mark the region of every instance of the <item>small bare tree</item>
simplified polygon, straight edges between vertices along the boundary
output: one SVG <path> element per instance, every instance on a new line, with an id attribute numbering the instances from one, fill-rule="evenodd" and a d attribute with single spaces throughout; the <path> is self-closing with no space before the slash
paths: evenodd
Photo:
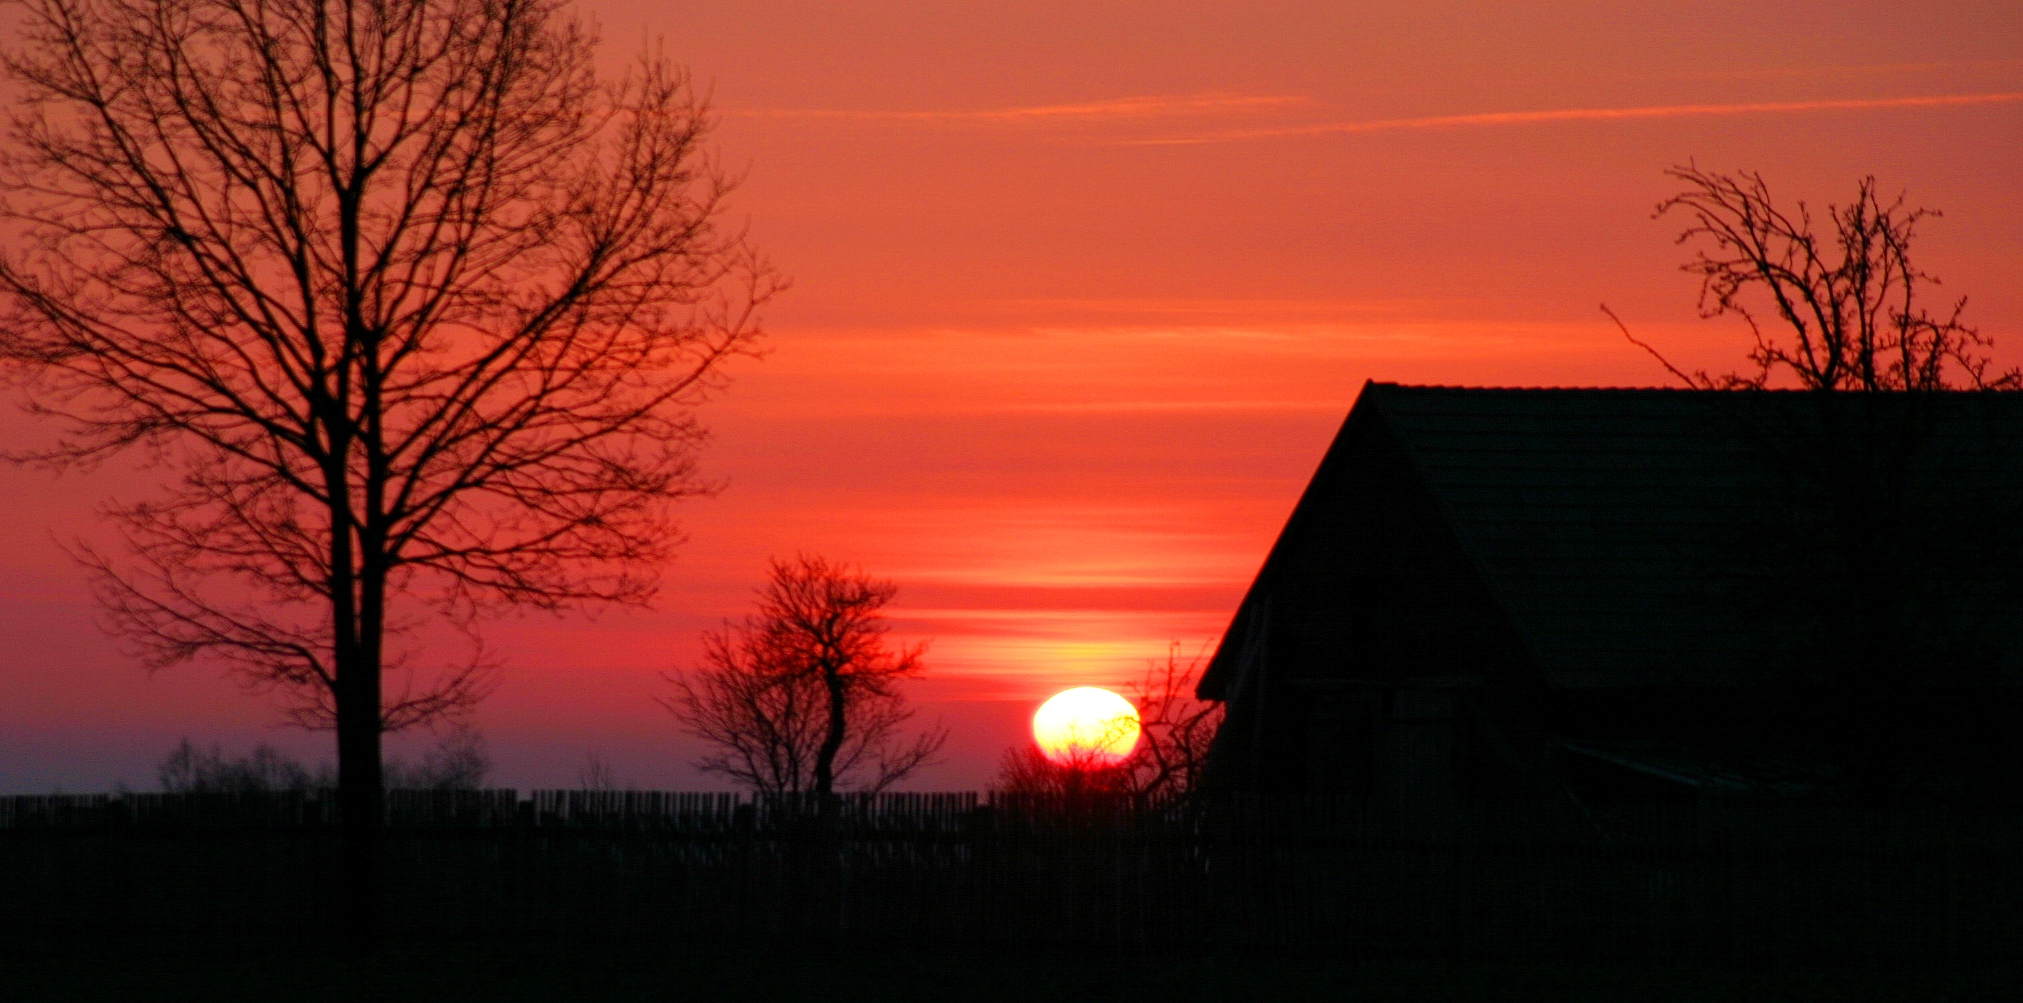
<path id="1" fill-rule="evenodd" d="M 1656 219 L 1682 213 L 1690 221 L 1677 240 L 1696 249 L 1682 269 L 1701 278 L 1699 305 L 1703 317 L 1738 316 L 1751 331 L 1750 370 L 1685 372 L 1621 325 L 1624 334 L 1689 386 L 1709 390 L 1754 390 L 1793 385 L 1809 394 L 1758 399 L 1732 413 L 1737 439 L 1749 448 L 1749 474 L 1775 499 L 1720 527 L 1711 549 L 1729 593 L 1720 597 L 1756 635 L 1766 677 L 1786 687 L 1793 729 L 1810 733 L 1840 764 L 1851 788 L 1871 795 L 1904 782 L 1908 765 L 1944 726 L 1933 689 L 1986 671 L 1989 629 L 2015 603 L 2019 513 L 2013 490 L 1992 475 L 2003 440 L 1974 425 L 1970 402 L 1944 390 L 2023 390 L 2023 370 L 1995 368 L 1992 340 L 1962 321 L 1965 297 L 1932 303 L 1938 280 L 1913 262 L 1912 247 L 1919 223 L 1940 214 L 1879 197 L 1874 177 L 1860 180 L 1853 201 L 1816 217 L 1802 201 L 1789 209 L 1777 204 L 1758 173 L 1715 174 L 1691 165 L 1666 172 L 1686 187 L 1656 207 Z M 1945 443 L 1933 433 L 1949 421 Z"/>
<path id="2" fill-rule="evenodd" d="M 1954 298 L 1935 314 L 1927 304 L 1939 280 L 1913 263 L 1910 249 L 1920 221 L 1941 215 L 1935 210 L 1907 208 L 1902 194 L 1886 203 L 1878 196 L 1874 177 L 1861 178 L 1851 204 L 1827 206 L 1824 231 L 1804 201 L 1787 210 L 1776 203 L 1760 173 L 1719 174 L 1690 165 L 1666 171 L 1686 189 L 1658 204 L 1654 217 L 1683 214 L 1691 220 L 1677 242 L 1699 246 L 1683 270 L 1700 277 L 1699 309 L 1703 317 L 1738 316 L 1745 322 L 1754 341 L 1747 355 L 1755 371 L 1683 372 L 1652 346 L 1632 336 L 1615 314 L 1602 307 L 1628 338 L 1688 385 L 1705 389 L 1761 389 L 1787 375 L 1805 389 L 1878 391 L 1937 390 L 1958 387 L 2012 390 L 2023 386 L 2023 370 L 1990 371 L 1990 339 L 1962 321 L 1966 297 Z"/>
<path id="3" fill-rule="evenodd" d="M 948 736 L 938 727 L 906 740 L 901 729 L 914 716 L 897 684 L 920 673 L 922 646 L 892 648 L 881 609 L 896 595 L 896 586 L 818 557 L 802 555 L 791 561 L 771 560 L 769 581 L 759 592 L 756 613 L 705 635 L 704 665 L 669 677 L 675 693 L 661 702 L 682 721 L 686 730 L 714 746 L 696 765 L 762 792 L 830 794 L 840 786 L 881 791 L 932 761 Z"/>
<path id="4" fill-rule="evenodd" d="M 1174 641 L 1163 659 L 1149 660 L 1143 678 L 1126 687 L 1126 696 L 1138 709 L 1141 737 L 1127 764 L 1132 774 L 1132 789 L 1142 796 L 1157 800 L 1187 795 L 1200 790 L 1209 748 L 1224 716 L 1224 703 L 1198 700 L 1194 692 L 1208 652 L 1206 646 L 1183 660 L 1181 643 Z"/>
<path id="5" fill-rule="evenodd" d="M 390 758 L 385 764 L 385 781 L 388 788 L 442 791 L 469 791 L 481 789 L 493 766 L 484 735 L 466 722 L 459 722 L 454 726 L 442 730 L 431 747 L 424 750 L 418 762 L 410 763 Z"/>
<path id="6" fill-rule="evenodd" d="M 186 737 L 156 768 L 162 791 L 172 793 L 211 793 L 262 794 L 276 792 L 303 792 L 331 786 L 332 777 L 328 765 L 313 771 L 279 750 L 265 743 L 257 745 L 249 755 L 229 759 L 216 742 L 207 749 L 196 746 Z"/>
<path id="7" fill-rule="evenodd" d="M 585 764 L 577 771 L 578 787 L 585 790 L 604 791 L 613 791 L 621 789 L 621 785 L 615 769 L 598 751 L 592 750 L 586 754 Z"/>
<path id="8" fill-rule="evenodd" d="M 1209 748 L 1223 717 L 1223 704 L 1199 700 L 1194 694 L 1206 648 L 1185 659 L 1178 641 L 1171 643 L 1164 658 L 1148 660 L 1145 675 L 1122 689 L 1138 715 L 1113 722 L 1114 731 L 1090 737 L 1084 746 L 1065 750 L 1060 759 L 1050 759 L 1033 744 L 1022 744 L 1004 753 L 990 789 L 1001 794 L 1070 799 L 1128 796 L 1143 804 L 1162 804 L 1200 790 Z M 1121 760 L 1103 750 L 1134 729 L 1138 740 Z"/>
<path id="9" fill-rule="evenodd" d="M 1110 802 L 1135 795 L 1134 776 L 1128 764 L 1084 750 L 1069 750 L 1063 760 L 1051 759 L 1035 745 L 1025 743 L 1007 750 L 1000 759 L 998 771 L 990 786 L 992 793 L 1025 800 L 1037 807 L 1048 808 L 1071 807 L 1087 802 Z"/>

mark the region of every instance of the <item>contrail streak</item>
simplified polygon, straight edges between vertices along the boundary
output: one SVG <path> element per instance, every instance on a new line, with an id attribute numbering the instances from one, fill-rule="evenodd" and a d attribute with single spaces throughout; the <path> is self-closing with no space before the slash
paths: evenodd
<path id="1" fill-rule="evenodd" d="M 1139 96 L 1080 103 L 988 109 L 892 111 L 849 109 L 743 109 L 732 113 L 745 117 L 941 123 L 983 122 L 988 123 L 1088 120 L 1237 112 L 1307 103 L 1308 99 L 1296 96 L 1254 96 L 1216 93 L 1192 95 Z"/>
<path id="2" fill-rule="evenodd" d="M 1292 137 L 1529 124 L 1576 121 L 1600 121 L 1684 117 L 1999 104 L 2023 101 L 2023 92 L 1990 93 L 1896 98 L 1753 103 L 1653 106 L 1622 108 L 1584 108 L 1484 113 L 1326 123 L 1295 126 L 1249 128 L 1188 136 L 1123 141 L 1123 145 L 1194 145 Z"/>

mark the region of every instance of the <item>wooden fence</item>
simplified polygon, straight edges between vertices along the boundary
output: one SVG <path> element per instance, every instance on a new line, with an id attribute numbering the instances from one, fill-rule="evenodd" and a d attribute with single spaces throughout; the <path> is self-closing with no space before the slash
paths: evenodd
<path id="1" fill-rule="evenodd" d="M 389 935 L 493 938 L 535 936 L 674 942 L 842 942 L 1152 951 L 1215 950 L 1426 957 L 1705 960 L 2008 961 L 2023 953 L 2023 818 L 1884 816 L 1816 805 L 1734 802 L 1619 810 L 1600 821 L 1547 804 L 1474 805 L 1437 818 L 1399 818 L 1353 802 L 1246 800 L 1155 807 L 989 800 L 974 794 L 898 794 L 814 801 L 703 793 L 559 791 L 390 792 L 381 906 Z M 223 944 L 330 936 L 340 850 L 334 803 L 321 795 L 146 795 L 0 798 L 0 936 L 13 940 L 192 940 Z"/>

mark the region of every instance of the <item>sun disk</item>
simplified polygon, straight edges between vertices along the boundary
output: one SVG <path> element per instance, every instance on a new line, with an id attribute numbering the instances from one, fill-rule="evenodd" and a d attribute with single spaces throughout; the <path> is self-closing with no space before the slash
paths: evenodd
<path id="1" fill-rule="evenodd" d="M 1057 764 L 1075 766 L 1110 766 L 1125 758 L 1139 740 L 1141 728 L 1136 709 L 1123 697 L 1111 691 L 1097 687 L 1078 687 L 1058 693 L 1043 704 L 1032 719 L 1035 742 L 1046 757 Z"/>

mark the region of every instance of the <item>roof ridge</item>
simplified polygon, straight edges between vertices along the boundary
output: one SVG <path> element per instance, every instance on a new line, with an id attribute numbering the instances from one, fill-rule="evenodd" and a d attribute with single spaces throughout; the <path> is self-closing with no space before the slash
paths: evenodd
<path id="1" fill-rule="evenodd" d="M 1411 384 L 1369 380 L 1369 387 L 1387 390 L 1525 394 L 1561 393 L 1574 394 L 1597 393 L 1703 395 L 1806 395 L 1819 392 L 1808 388 L 1749 388 L 1715 389 L 1692 387 L 1654 386 L 1478 386 L 1451 384 Z M 1849 396 L 1929 394 L 1952 396 L 1990 396 L 2016 394 L 2023 395 L 2023 391 L 1976 388 L 1954 388 L 1936 391 L 1836 391 Z"/>
<path id="2" fill-rule="evenodd" d="M 1646 393 L 1701 394 L 1786 393 L 1801 393 L 1806 391 L 1779 388 L 1756 390 L 1720 390 L 1686 387 L 1642 386 L 1521 386 L 1501 385 L 1417 384 L 1389 383 L 1372 381 L 1372 386 L 1395 390 L 1461 392 L 1526 393 Z"/>

